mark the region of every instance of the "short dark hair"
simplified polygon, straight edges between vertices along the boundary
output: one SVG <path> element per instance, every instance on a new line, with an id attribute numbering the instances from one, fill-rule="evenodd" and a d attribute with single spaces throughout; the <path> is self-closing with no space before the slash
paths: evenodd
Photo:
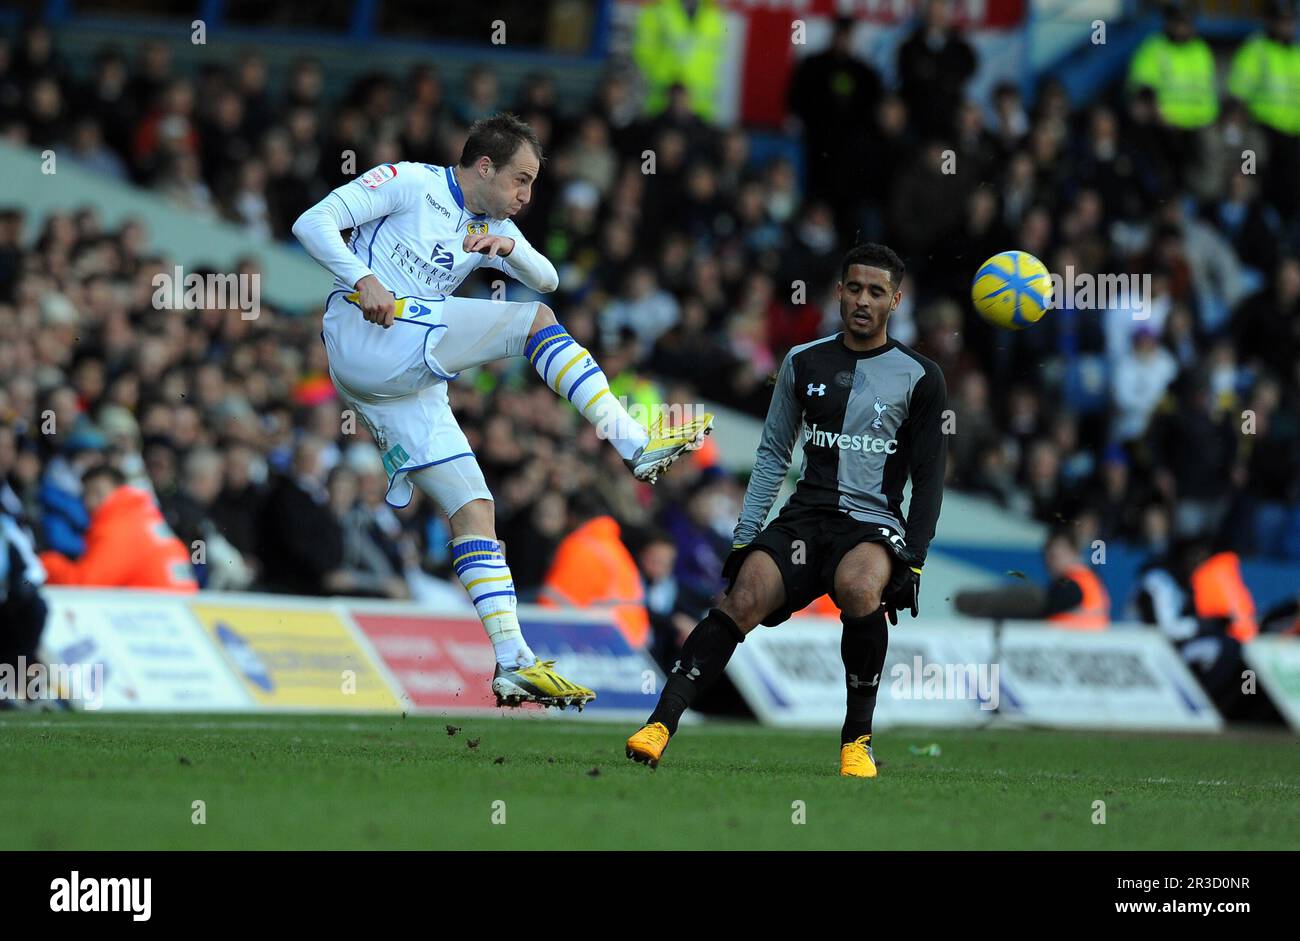
<path id="1" fill-rule="evenodd" d="M 543 148 L 537 135 L 529 125 L 512 113 L 501 112 L 489 117 L 480 119 L 471 126 L 458 165 L 463 168 L 471 168 L 481 156 L 487 156 L 496 167 L 505 167 L 521 145 L 526 143 L 532 147 L 540 164 L 544 159 Z"/>
<path id="2" fill-rule="evenodd" d="M 848 251 L 842 261 L 841 280 L 846 279 L 849 268 L 854 264 L 883 269 L 890 273 L 892 285 L 897 289 L 906 271 L 904 262 L 892 249 L 880 243 L 865 243 L 856 246 Z"/>
<path id="3" fill-rule="evenodd" d="M 107 477 L 115 488 L 126 484 L 126 478 L 123 472 L 113 465 L 105 463 L 94 466 L 85 472 L 81 479 L 82 486 L 100 477 Z"/>

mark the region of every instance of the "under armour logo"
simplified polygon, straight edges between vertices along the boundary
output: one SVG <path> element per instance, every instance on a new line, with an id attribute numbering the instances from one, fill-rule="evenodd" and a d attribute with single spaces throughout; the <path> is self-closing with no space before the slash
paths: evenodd
<path id="1" fill-rule="evenodd" d="M 873 405 L 877 417 L 871 423 L 872 428 L 878 429 L 883 427 L 882 416 L 889 406 L 881 401 L 879 397 L 877 396 Z"/>
<path id="2" fill-rule="evenodd" d="M 848 674 L 848 685 L 855 689 L 865 687 L 869 688 L 878 686 L 880 673 L 877 673 L 874 679 L 869 682 L 861 681 L 856 674 Z"/>
<path id="3" fill-rule="evenodd" d="M 900 550 L 906 547 L 906 542 L 903 536 L 887 527 L 882 526 L 877 528 L 889 541 L 895 548 Z"/>
<path id="4" fill-rule="evenodd" d="M 701 671 L 696 667 L 693 666 L 689 671 L 683 671 L 681 667 L 681 660 L 676 660 L 674 666 L 672 673 L 684 673 L 688 679 L 693 681 L 701 675 Z"/>
<path id="5" fill-rule="evenodd" d="M 807 386 L 807 396 L 815 395 L 824 396 L 826 387 L 825 382 L 815 386 L 810 382 Z"/>

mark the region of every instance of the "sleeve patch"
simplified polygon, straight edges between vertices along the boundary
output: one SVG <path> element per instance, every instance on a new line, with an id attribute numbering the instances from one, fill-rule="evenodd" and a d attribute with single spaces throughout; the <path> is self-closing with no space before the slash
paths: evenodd
<path id="1" fill-rule="evenodd" d="M 360 177 L 359 181 L 368 188 L 375 189 L 396 177 L 397 173 L 396 167 L 392 165 L 381 165 L 370 170 Z"/>

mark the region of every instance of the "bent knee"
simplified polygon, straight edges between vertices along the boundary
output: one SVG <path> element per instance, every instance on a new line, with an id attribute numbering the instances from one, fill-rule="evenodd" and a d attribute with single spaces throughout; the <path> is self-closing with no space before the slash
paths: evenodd
<path id="1" fill-rule="evenodd" d="M 554 312 L 549 306 L 544 303 L 539 303 L 534 318 L 531 331 L 533 333 L 558 323 Z"/>
<path id="2" fill-rule="evenodd" d="M 472 499 L 457 510 L 448 518 L 454 536 L 473 534 L 495 539 L 494 501 L 488 499 Z"/>
<path id="3" fill-rule="evenodd" d="M 854 586 L 845 590 L 837 590 L 836 599 L 842 612 L 851 617 L 862 617 L 873 613 L 881 606 L 881 590 L 862 586 Z"/>

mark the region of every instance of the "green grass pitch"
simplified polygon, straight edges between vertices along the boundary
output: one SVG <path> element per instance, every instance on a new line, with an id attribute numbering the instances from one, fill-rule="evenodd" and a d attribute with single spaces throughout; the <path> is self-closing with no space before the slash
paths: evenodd
<path id="1" fill-rule="evenodd" d="M 623 741 L 634 725 L 533 719 L 311 716 L 191 716 L 11 713 L 0 715 L 0 849 L 831 849 L 1295 849 L 1300 846 L 1300 749 L 1294 735 L 1277 732 L 1198 737 L 1064 732 L 894 730 L 877 735 L 882 774 L 875 782 L 839 778 L 836 733 L 780 731 L 739 724 L 684 726 L 655 772 L 624 758 Z M 912 755 L 908 745 L 941 744 L 940 756 Z M 194 824 L 194 801 L 204 801 L 206 824 Z M 1105 824 L 1094 823 L 1094 801 L 1105 801 Z"/>

